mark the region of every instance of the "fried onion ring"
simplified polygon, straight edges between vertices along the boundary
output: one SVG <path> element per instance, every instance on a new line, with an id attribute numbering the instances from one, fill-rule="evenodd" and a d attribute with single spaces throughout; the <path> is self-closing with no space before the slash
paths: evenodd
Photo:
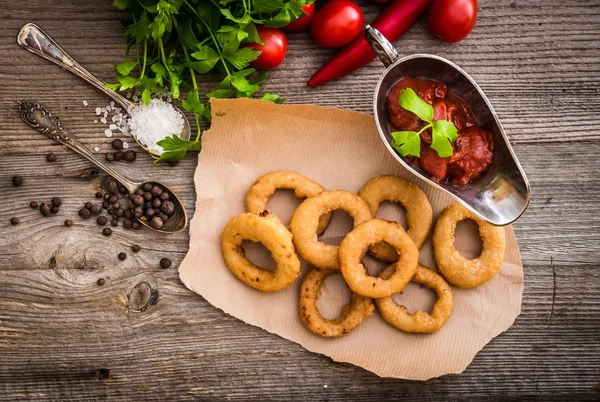
<path id="1" fill-rule="evenodd" d="M 251 213 L 258 214 L 267 209 L 268 198 L 273 195 L 277 189 L 286 189 L 294 191 L 294 195 L 298 198 L 308 198 L 327 190 L 316 182 L 296 172 L 287 172 L 281 171 L 268 173 L 258 178 L 248 191 L 245 202 L 247 211 Z M 320 217 L 317 234 L 322 234 L 326 229 L 330 221 L 332 213 Z"/>
<path id="2" fill-rule="evenodd" d="M 245 213 L 234 217 L 226 224 L 221 236 L 221 244 L 226 265 L 235 276 L 246 284 L 256 289 L 266 292 L 273 292 L 281 290 L 292 284 L 299 274 L 300 270 L 300 262 L 296 254 L 292 240 L 292 235 L 276 216 L 265 211 L 262 215 L 257 215 L 250 213 Z M 241 244 L 244 239 L 262 243 L 270 252 L 277 265 L 276 271 L 272 272 L 261 268 L 251 263 L 244 255 Z"/>
<path id="3" fill-rule="evenodd" d="M 382 318 L 388 323 L 398 329 L 405 332 L 422 333 L 431 333 L 440 329 L 448 319 L 452 313 L 453 307 L 453 295 L 450 287 L 443 278 L 432 270 L 419 264 L 411 280 L 411 281 L 421 284 L 436 292 L 438 299 L 435 304 L 431 313 L 429 313 L 419 310 L 412 314 L 409 314 L 405 306 L 398 306 L 390 297 L 375 299 L 375 302 Z M 391 264 L 382 271 L 379 276 L 386 280 L 395 270 L 395 264 Z"/>
<path id="4" fill-rule="evenodd" d="M 337 270 L 323 270 L 316 268 L 312 268 L 303 278 L 300 290 L 299 307 L 299 311 L 301 319 L 304 324 L 309 330 L 318 335 L 324 337 L 340 337 L 347 334 L 357 327 L 364 319 L 372 315 L 374 308 L 372 299 L 352 292 L 350 303 L 344 306 L 342 313 L 339 317 L 333 320 L 325 319 L 318 310 L 317 303 L 322 284 L 329 275 L 340 272 Z"/>
<path id="5" fill-rule="evenodd" d="M 319 224 L 319 217 L 335 210 L 340 209 L 349 213 L 353 219 L 355 227 L 361 223 L 372 218 L 369 208 L 363 200 L 355 194 L 344 190 L 335 190 L 333 191 L 326 191 L 305 200 L 295 211 L 290 221 L 290 229 L 293 234 L 293 240 L 299 254 L 308 262 L 321 269 L 339 269 L 339 247 L 322 243 L 318 241 L 317 229 Z"/>
<path id="6" fill-rule="evenodd" d="M 356 226 L 344 239 L 339 246 L 339 257 L 342 274 L 351 290 L 366 297 L 379 298 L 388 297 L 401 291 L 411 279 L 416 269 L 419 256 L 419 250 L 406 232 L 398 223 L 379 219 L 373 219 Z M 400 257 L 397 263 L 395 272 L 386 279 L 370 276 L 361 261 L 370 245 L 385 241 L 396 249 Z"/>
<path id="7" fill-rule="evenodd" d="M 498 271 L 504 258 L 506 245 L 504 228 L 492 226 L 476 216 L 460 204 L 451 204 L 439 215 L 433 235 L 433 244 L 435 260 L 439 271 L 449 283 L 461 288 L 473 288 L 490 280 Z M 479 228 L 479 233 L 483 243 L 481 253 L 478 257 L 470 260 L 463 257 L 454 247 L 456 226 L 458 222 L 466 219 L 470 219 L 476 222 Z"/>
<path id="8" fill-rule="evenodd" d="M 406 216 L 408 224 L 408 228 L 407 232 L 419 249 L 421 248 L 429 235 L 432 227 L 433 215 L 431 205 L 424 192 L 415 184 L 397 176 L 379 176 L 368 181 L 361 189 L 358 194 L 367 204 L 373 216 L 376 216 L 379 206 L 382 201 L 398 202 L 402 204 L 406 210 Z M 379 243 L 370 247 L 369 252 L 372 256 L 380 260 L 387 261 L 397 261 L 398 255 L 394 248 L 388 244 L 384 243 Z"/>

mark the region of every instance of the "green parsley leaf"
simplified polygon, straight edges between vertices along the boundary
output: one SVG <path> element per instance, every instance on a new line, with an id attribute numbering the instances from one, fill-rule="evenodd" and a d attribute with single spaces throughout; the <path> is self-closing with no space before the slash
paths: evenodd
<path id="1" fill-rule="evenodd" d="M 186 63 L 187 66 L 193 69 L 200 74 L 204 74 L 210 71 L 216 64 L 220 59 L 219 55 L 209 46 L 205 45 L 199 47 L 199 51 L 192 53 L 191 56 L 195 58 L 199 62 L 192 62 Z"/>
<path id="2" fill-rule="evenodd" d="M 413 89 L 409 88 L 406 88 L 401 91 L 399 99 L 399 104 L 405 109 L 417 115 L 420 119 L 425 121 L 431 123 L 433 119 L 434 113 L 433 107 L 423 100 L 417 95 Z"/>
<path id="3" fill-rule="evenodd" d="M 182 45 L 189 49 L 195 49 L 198 44 L 198 40 L 196 36 L 192 27 L 192 20 L 188 19 L 178 22 L 178 33 L 179 33 L 178 37 Z"/>
<path id="4" fill-rule="evenodd" d="M 454 124 L 446 120 L 438 120 L 433 122 L 432 133 L 432 139 L 431 148 L 437 151 L 438 155 L 443 158 L 452 156 L 453 152 L 452 142 L 456 140 L 458 136 L 457 133 L 457 129 Z"/>
<path id="5" fill-rule="evenodd" d="M 120 89 L 121 91 L 133 88 L 139 83 L 139 79 L 135 77 L 128 75 L 122 75 L 118 73 L 116 75 L 117 80 L 121 83 Z"/>
<path id="6" fill-rule="evenodd" d="M 236 69 L 240 70 L 245 68 L 252 61 L 257 59 L 261 52 L 259 51 L 255 51 L 250 47 L 239 47 L 240 43 L 236 38 L 224 46 L 222 51 L 223 57 L 233 65 Z"/>
<path id="7" fill-rule="evenodd" d="M 200 141 L 187 141 L 182 139 L 176 135 L 171 136 L 173 137 L 167 137 L 157 143 L 164 151 L 155 161 L 155 163 L 162 161 L 174 161 L 183 159 L 188 151 L 201 151 L 202 145 Z"/>
<path id="8" fill-rule="evenodd" d="M 257 32 L 256 25 L 253 23 L 249 23 L 244 29 L 247 34 L 248 34 L 247 38 L 247 42 L 252 42 L 264 45 L 264 43 L 261 39 Z"/>
<path id="9" fill-rule="evenodd" d="M 420 157 L 420 143 L 421 139 L 418 133 L 413 131 L 400 131 L 396 132 L 392 132 L 393 141 L 391 142 L 391 146 L 400 153 L 401 156 L 405 157 L 409 155 Z"/>
<path id="10" fill-rule="evenodd" d="M 129 75 L 132 70 L 136 67 L 138 63 L 134 61 L 127 61 L 129 62 L 124 62 L 116 65 L 115 68 L 118 73 L 124 76 Z"/>
<path id="11" fill-rule="evenodd" d="M 255 11 L 259 13 L 269 13 L 278 12 L 284 8 L 284 2 L 281 0 L 254 0 L 253 3 Z"/>
<path id="12" fill-rule="evenodd" d="M 163 85 L 163 78 L 167 77 L 167 72 L 165 68 L 160 62 L 156 62 L 151 65 L 151 71 L 155 73 L 155 77 L 156 81 L 159 85 Z"/>
<path id="13" fill-rule="evenodd" d="M 198 93 L 198 89 L 194 89 L 188 93 L 187 99 L 182 101 L 182 105 L 184 109 L 195 114 L 196 115 L 201 116 L 204 111 L 205 106 L 200 102 Z"/>
<path id="14" fill-rule="evenodd" d="M 150 23 L 147 17 L 146 12 L 143 12 L 140 17 L 140 19 L 136 23 L 129 25 L 125 34 L 126 36 L 135 40 L 135 43 L 139 43 L 149 38 L 150 36 Z"/>
<path id="15" fill-rule="evenodd" d="M 276 94 L 269 93 L 265 93 L 261 98 L 261 100 L 264 100 L 273 102 L 277 104 L 281 104 L 284 103 L 285 100 L 286 99 Z"/>
<path id="16" fill-rule="evenodd" d="M 128 7 L 129 3 L 129 0 L 114 0 L 113 2 L 113 6 L 119 9 L 124 10 Z"/>

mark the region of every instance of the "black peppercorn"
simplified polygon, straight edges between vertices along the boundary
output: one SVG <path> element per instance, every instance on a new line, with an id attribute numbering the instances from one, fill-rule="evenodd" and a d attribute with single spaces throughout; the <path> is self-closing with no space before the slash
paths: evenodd
<path id="1" fill-rule="evenodd" d="M 101 212 L 102 208 L 100 204 L 93 204 L 91 208 L 90 207 L 90 212 L 95 215 L 97 215 Z"/>
<path id="2" fill-rule="evenodd" d="M 72 226 L 73 222 L 72 220 L 68 219 L 64 221 L 64 225 L 68 227 Z"/>
<path id="3" fill-rule="evenodd" d="M 121 207 L 119 203 L 117 202 L 116 202 L 112 204 L 112 207 L 116 210 L 120 209 Z"/>
<path id="4" fill-rule="evenodd" d="M 118 202 L 119 198 L 117 195 L 113 195 L 113 197 L 112 195 L 109 201 L 113 204 Z"/>
<path id="5" fill-rule="evenodd" d="M 89 209 L 85 208 L 83 208 L 79 210 L 79 216 L 84 219 L 88 219 L 91 217 L 91 213 Z M 41 204 L 44 205 L 46 204 Z"/>
<path id="6" fill-rule="evenodd" d="M 20 222 L 18 218 L 17 217 L 13 217 L 10 219 L 10 223 L 13 225 L 18 225 Z"/>
<path id="7" fill-rule="evenodd" d="M 132 225 L 132 221 L 131 220 L 126 218 L 126 219 L 123 220 L 123 227 L 126 229 L 131 229 Z"/>
<path id="8" fill-rule="evenodd" d="M 175 211 L 175 207 L 174 203 L 168 200 L 166 201 L 164 201 L 161 206 L 161 211 L 166 214 L 170 216 L 173 215 Z"/>
<path id="9" fill-rule="evenodd" d="M 152 187 L 151 192 L 152 194 L 156 196 L 160 196 L 163 192 L 162 188 L 160 188 L 160 187 L 156 185 Z"/>
<path id="10" fill-rule="evenodd" d="M 162 202 L 159 198 L 155 198 L 152 202 L 152 206 L 155 208 L 160 208 L 160 207 L 162 203 Z M 165 194 L 164 192 L 163 194 Z"/>
<path id="11" fill-rule="evenodd" d="M 142 187 L 143 191 L 151 191 L 152 187 L 152 184 L 150 183 L 144 183 Z"/>
<path id="12" fill-rule="evenodd" d="M 161 229 L 163 225 L 163 221 L 159 217 L 155 217 L 151 220 L 150 224 L 152 228 L 157 229 Z"/>
<path id="13" fill-rule="evenodd" d="M 51 153 L 48 154 L 47 153 L 46 158 L 48 162 L 53 162 L 57 160 L 56 154 L 51 152 Z"/>
<path id="14" fill-rule="evenodd" d="M 124 155 L 124 159 L 128 162 L 132 162 L 135 161 L 136 157 L 136 152 L 133 150 L 127 150 Z"/>
<path id="15" fill-rule="evenodd" d="M 136 253 L 140 251 L 140 246 L 138 245 L 133 245 L 131 248 L 134 253 Z"/>
<path id="16" fill-rule="evenodd" d="M 114 153 L 110 152 L 107 152 L 105 155 L 105 160 L 110 162 L 113 161 L 114 161 L 115 157 Z"/>
<path id="17" fill-rule="evenodd" d="M 114 154 L 114 159 L 115 161 L 119 161 L 123 159 L 124 153 L 121 151 L 119 151 Z"/>
<path id="18" fill-rule="evenodd" d="M 163 219 L 163 223 L 165 223 L 169 220 L 169 216 L 163 213 L 160 213 L 159 217 L 160 217 L 162 221 Z"/>
<path id="19" fill-rule="evenodd" d="M 143 209 L 140 207 L 136 207 L 133 212 L 134 216 L 137 218 L 139 218 L 143 216 Z"/>
<path id="20" fill-rule="evenodd" d="M 145 212 L 145 214 L 146 218 L 150 219 L 150 218 L 154 217 L 154 216 L 156 212 L 153 208 L 148 208 Z"/>
<path id="21" fill-rule="evenodd" d="M 50 211 L 52 214 L 56 214 L 59 210 L 59 207 L 54 206 L 52 207 L 51 207 Z"/>
<path id="22" fill-rule="evenodd" d="M 122 252 L 118 254 L 119 261 L 120 260 L 122 261 L 125 260 L 127 257 L 126 253 Z"/>
<path id="23" fill-rule="evenodd" d="M 145 210 L 146 209 L 152 208 L 152 202 L 150 201 L 146 201 L 148 202 L 145 202 L 143 206 Z"/>
<path id="24" fill-rule="evenodd" d="M 116 213 L 112 215 L 112 219 L 118 220 L 119 218 L 119 217 Z"/>
<path id="25" fill-rule="evenodd" d="M 43 216 L 49 216 L 51 212 L 51 209 L 49 205 L 45 203 L 41 203 L 40 206 L 40 211 Z"/>
<path id="26" fill-rule="evenodd" d="M 106 236 L 110 236 L 112 234 L 112 230 L 109 228 L 104 228 L 102 233 Z"/>
<path id="27" fill-rule="evenodd" d="M 57 197 L 53 197 L 51 200 L 52 205 L 56 207 L 61 207 L 59 206 L 63 203 L 62 202 L 61 198 Z"/>
<path id="28" fill-rule="evenodd" d="M 144 201 L 152 201 L 153 197 L 153 194 L 150 192 L 145 192 L 143 196 Z"/>
<path id="29" fill-rule="evenodd" d="M 105 188 L 106 186 L 106 191 L 111 194 L 116 194 L 118 191 L 119 184 L 114 180 L 113 179 L 109 179 L 106 181 Z"/>
<path id="30" fill-rule="evenodd" d="M 108 201 L 110 199 L 111 195 L 107 193 L 105 194 L 104 194 L 103 198 Z"/>
<path id="31" fill-rule="evenodd" d="M 23 183 L 23 178 L 21 176 L 17 175 L 12 178 L 12 184 L 17 187 L 22 185 Z"/>
<path id="32" fill-rule="evenodd" d="M 111 226 L 115 227 L 118 226 L 118 222 L 120 222 L 116 219 L 112 219 L 111 222 Z"/>
<path id="33" fill-rule="evenodd" d="M 132 222 L 131 227 L 132 229 L 137 230 L 141 228 L 141 224 L 138 222 Z"/>
<path id="34" fill-rule="evenodd" d="M 167 258 L 163 258 L 160 260 L 160 264 L 161 268 L 165 269 L 170 267 L 172 263 L 173 262 L 169 259 Z"/>
<path id="35" fill-rule="evenodd" d="M 96 221 L 98 225 L 102 226 L 106 225 L 107 221 L 108 221 L 106 217 L 104 216 L 99 216 Z"/>
<path id="36" fill-rule="evenodd" d="M 170 196 L 168 192 L 163 192 L 159 197 L 159 198 L 161 201 L 165 201 L 169 200 Z"/>
<path id="37" fill-rule="evenodd" d="M 123 186 L 120 186 L 119 188 L 119 192 L 122 194 L 127 194 L 128 192 L 127 188 Z"/>
<path id="38" fill-rule="evenodd" d="M 123 209 L 119 209 L 116 211 L 116 215 L 119 217 L 122 217 L 124 215 L 124 211 Z"/>
<path id="39" fill-rule="evenodd" d="M 113 140 L 111 143 L 112 148 L 116 150 L 122 150 L 123 148 L 123 144 L 122 140 L 118 139 L 113 139 Z"/>
<path id="40" fill-rule="evenodd" d="M 114 210 L 113 208 L 109 208 L 107 211 L 107 212 L 109 215 L 113 215 L 114 214 Z"/>
<path id="41" fill-rule="evenodd" d="M 139 189 L 136 191 L 136 195 L 142 196 L 142 198 L 145 192 L 143 189 Z"/>
<path id="42" fill-rule="evenodd" d="M 169 166 L 174 167 L 178 165 L 180 161 L 168 161 Z"/>
<path id="43" fill-rule="evenodd" d="M 102 193 L 98 191 L 98 192 L 95 193 L 95 197 L 100 199 L 101 198 L 103 197 Z"/>
<path id="44" fill-rule="evenodd" d="M 89 210 L 90 209 L 91 209 L 93 204 L 90 202 L 86 202 L 84 205 L 85 208 Z"/>
<path id="45" fill-rule="evenodd" d="M 109 201 L 106 201 L 106 200 L 102 202 L 102 206 L 104 209 L 108 209 L 110 206 L 110 205 Z"/>
<path id="46" fill-rule="evenodd" d="M 138 206 L 142 206 L 144 204 L 144 200 L 142 196 L 138 195 L 136 195 L 133 199 L 132 201 L 134 205 Z"/>
<path id="47" fill-rule="evenodd" d="M 99 278 L 97 282 L 99 286 L 100 285 L 101 286 L 105 284 L 105 279 L 103 278 Z"/>
<path id="48" fill-rule="evenodd" d="M 38 203 L 35 201 L 31 201 L 29 205 L 30 205 L 30 207 L 35 209 L 36 208 L 38 207 Z"/>
<path id="49" fill-rule="evenodd" d="M 133 217 L 133 213 L 130 209 L 126 209 L 125 211 L 124 209 L 124 217 L 127 218 L 131 218 Z"/>

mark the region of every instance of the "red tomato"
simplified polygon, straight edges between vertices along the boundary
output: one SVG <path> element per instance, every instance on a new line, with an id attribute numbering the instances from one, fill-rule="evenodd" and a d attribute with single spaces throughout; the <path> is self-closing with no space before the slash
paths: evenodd
<path id="1" fill-rule="evenodd" d="M 289 32 L 296 31 L 300 31 L 307 27 L 313 19 L 315 7 L 314 3 L 310 4 L 307 4 L 302 7 L 302 10 L 306 15 L 303 16 L 285 26 L 281 28 L 284 31 Z"/>
<path id="2" fill-rule="evenodd" d="M 274 28 L 268 28 L 257 24 L 256 28 L 259 36 L 264 43 L 264 46 L 257 43 L 250 43 L 243 45 L 250 47 L 254 50 L 262 52 L 257 59 L 249 63 L 254 67 L 260 69 L 271 69 L 277 67 L 283 62 L 287 48 L 288 42 L 286 35 L 281 30 Z"/>
<path id="3" fill-rule="evenodd" d="M 393 0 L 371 0 L 372 2 L 380 4 L 383 4 L 391 2 Z"/>
<path id="4" fill-rule="evenodd" d="M 429 10 L 428 15 L 428 23 L 430 31 L 444 41 L 450 43 L 458 42 L 467 37 L 472 30 L 476 22 L 477 16 L 477 0 L 435 0 Z"/>
<path id="5" fill-rule="evenodd" d="M 316 12 L 311 27 L 311 32 L 313 40 L 320 45 L 327 48 L 338 48 L 346 45 L 356 38 L 360 33 L 362 29 L 364 21 L 364 17 L 360 8 L 353 2 L 349 0 L 332 0 Z"/>

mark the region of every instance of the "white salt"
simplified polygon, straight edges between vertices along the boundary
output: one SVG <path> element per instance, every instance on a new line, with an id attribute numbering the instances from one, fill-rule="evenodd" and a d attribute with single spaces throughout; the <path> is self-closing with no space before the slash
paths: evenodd
<path id="1" fill-rule="evenodd" d="M 108 123 L 107 122 L 107 121 L 106 117 L 103 117 L 99 120 L 104 124 Z"/>
<path id="2" fill-rule="evenodd" d="M 134 95 L 132 98 L 132 99 L 134 102 L 138 102 L 139 98 L 137 95 Z"/>
<path id="3" fill-rule="evenodd" d="M 104 132 L 107 137 L 112 137 L 112 131 L 110 129 L 106 129 Z"/>
<path id="4" fill-rule="evenodd" d="M 99 152 L 100 148 L 99 150 L 99 147 L 94 147 L 94 150 L 97 152 Z"/>
<path id="5" fill-rule="evenodd" d="M 102 111 L 101 112 L 101 108 L 97 107 L 95 110 L 96 115 L 100 115 Z"/>
<path id="6" fill-rule="evenodd" d="M 93 120 L 94 123 L 98 123 L 98 120 L 96 119 Z"/>
<path id="7" fill-rule="evenodd" d="M 83 103 L 84 106 L 88 106 L 88 104 L 87 100 L 84 100 Z"/>
<path id="8" fill-rule="evenodd" d="M 129 144 L 127 142 L 123 141 L 122 145 L 124 149 L 128 149 L 129 148 Z"/>
<path id="9" fill-rule="evenodd" d="M 117 129 L 117 125 L 115 124 L 110 124 L 109 128 L 112 130 L 116 130 Z"/>
<path id="10" fill-rule="evenodd" d="M 161 140 L 175 134 L 179 135 L 184 127 L 184 120 L 180 113 L 170 104 L 159 99 L 153 99 L 149 105 L 141 104 L 135 106 L 129 111 L 131 117 L 129 122 L 131 134 L 142 144 L 154 153 L 160 154 L 164 150 L 156 143 Z"/>

